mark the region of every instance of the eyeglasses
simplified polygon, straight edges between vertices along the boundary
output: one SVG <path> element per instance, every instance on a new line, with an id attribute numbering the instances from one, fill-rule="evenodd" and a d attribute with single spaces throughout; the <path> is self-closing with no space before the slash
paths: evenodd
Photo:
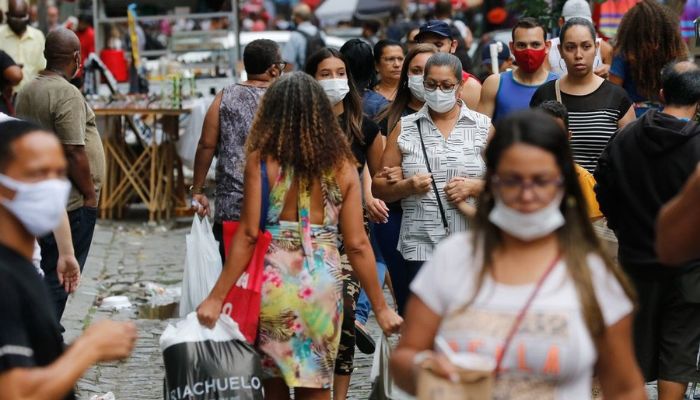
<path id="1" fill-rule="evenodd" d="M 430 80 L 426 80 L 423 84 L 426 91 L 430 92 L 434 92 L 438 88 L 444 93 L 452 93 L 457 85 L 456 83 L 442 82 L 438 84 L 437 82 Z"/>
<path id="2" fill-rule="evenodd" d="M 563 186 L 563 178 L 559 177 L 550 179 L 542 178 L 536 178 L 528 181 L 515 177 L 502 178 L 495 175 L 491 181 L 494 188 L 498 190 L 501 197 L 506 202 L 515 200 L 524 194 L 526 190 L 530 190 L 534 194 L 537 199 L 542 201 L 547 200 L 552 197 L 556 189 Z"/>
<path id="3" fill-rule="evenodd" d="M 274 63 L 280 70 L 284 70 L 288 64 L 286 61 L 278 61 Z"/>
<path id="4" fill-rule="evenodd" d="M 402 65 L 405 59 L 404 57 L 394 56 L 396 57 L 381 57 L 381 60 L 386 63 L 391 64 L 397 63 Z"/>

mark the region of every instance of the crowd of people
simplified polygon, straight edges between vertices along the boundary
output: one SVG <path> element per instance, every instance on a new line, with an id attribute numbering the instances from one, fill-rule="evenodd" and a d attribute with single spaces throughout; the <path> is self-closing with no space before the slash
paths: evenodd
<path id="1" fill-rule="evenodd" d="M 589 398 L 598 386 L 605 398 L 646 399 L 645 382 L 658 381 L 659 400 L 682 400 L 688 383 L 700 381 L 697 364 L 700 341 L 699 270 L 700 129 L 697 118 L 700 101 L 700 69 L 689 57 L 677 19 L 655 0 L 641 0 L 623 17 L 613 46 L 600 38 L 585 0 L 567 0 L 556 39 L 536 18 L 521 18 L 513 24 L 511 42 L 496 53 L 485 52 L 484 62 L 497 67 L 482 83 L 459 56 L 460 28 L 443 19 L 429 20 L 409 35 L 408 45 L 395 40 L 350 40 L 338 50 L 323 46 L 323 33 L 311 23 L 310 9 L 304 4 L 291 12 L 299 27 L 284 47 L 264 38 L 246 45 L 243 60 L 248 80 L 230 84 L 217 94 L 206 115 L 196 153 L 191 195 L 195 212 L 205 219 L 211 216 L 224 267 L 214 287 L 196 311 L 200 324 L 212 328 L 220 317 L 227 294 L 245 270 L 255 250 L 261 222 L 273 239 L 265 257 L 256 350 L 261 354 L 266 399 L 347 399 L 356 348 L 371 355 L 377 344 L 365 325 L 372 311 L 384 335 L 401 334 L 391 359 L 391 372 L 400 388 L 415 394 L 422 369 L 429 365 L 435 375 L 456 382 L 459 370 L 440 342 L 458 353 L 475 353 L 493 362 L 493 398 Z M 91 108 L 70 81 L 78 75 L 83 55 L 79 38 L 69 29 L 57 27 L 40 46 L 45 64 L 23 79 L 0 126 L 0 388 L 0 399 L 73 398 L 72 386 L 91 363 L 127 358 L 137 336 L 133 323 L 102 322 L 91 327 L 65 351 L 60 322 L 67 295 L 76 288 L 91 244 L 104 168 L 104 155 Z M 22 0 L 17 0 L 8 15 L 13 35 L 22 16 Z M 620 245 L 616 255 L 602 244 L 601 232 L 614 235 Z M 216 154 L 215 185 L 208 189 L 206 175 Z M 239 223 L 228 249 L 225 225 Z M 393 301 L 384 298 L 383 287 L 389 286 Z M 633 43 L 642 36 L 656 42 Z"/>

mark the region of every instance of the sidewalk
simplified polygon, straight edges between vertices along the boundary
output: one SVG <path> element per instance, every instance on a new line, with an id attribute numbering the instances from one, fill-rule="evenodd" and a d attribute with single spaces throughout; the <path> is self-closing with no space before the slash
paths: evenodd
<path id="1" fill-rule="evenodd" d="M 158 343 L 160 335 L 167 325 L 168 321 L 140 318 L 136 304 L 144 302 L 143 289 L 139 284 L 150 282 L 163 286 L 180 286 L 185 253 L 185 236 L 189 229 L 190 221 L 183 220 L 172 228 L 160 226 L 151 227 L 138 223 L 100 223 L 96 229 L 90 253 L 78 292 L 70 297 L 62 322 L 66 329 L 65 337 L 67 343 L 71 343 L 90 323 L 101 319 L 130 320 L 136 323 L 139 333 L 139 339 L 131 358 L 124 362 L 99 364 L 88 371 L 78 383 L 78 398 L 88 400 L 92 395 L 113 392 L 117 400 L 154 400 L 163 398 L 162 388 L 164 369 Z M 368 399 L 370 387 L 369 376 L 372 358 L 356 351 L 356 372 L 353 376 L 349 399 Z M 134 305 L 130 309 L 119 311 L 100 310 L 95 304 L 102 298 L 113 295 L 127 295 Z M 368 326 L 376 336 L 380 331 L 372 317 Z"/>

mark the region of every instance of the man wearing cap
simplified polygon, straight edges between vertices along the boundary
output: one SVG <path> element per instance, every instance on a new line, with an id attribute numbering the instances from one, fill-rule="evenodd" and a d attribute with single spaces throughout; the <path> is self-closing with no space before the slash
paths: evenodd
<path id="1" fill-rule="evenodd" d="M 529 108 L 529 103 L 535 91 L 544 83 L 556 79 L 556 75 L 548 71 L 544 63 L 550 48 L 550 43 L 546 38 L 547 34 L 546 29 L 538 20 L 530 17 L 524 17 L 517 22 L 512 31 L 512 40 L 509 45 L 511 51 L 515 57 L 517 69 L 491 76 L 484 82 L 477 111 L 490 117 L 494 121 L 505 117 L 512 112 Z"/>
<path id="2" fill-rule="evenodd" d="M 416 43 L 429 43 L 435 45 L 439 51 L 454 54 L 457 48 L 458 42 L 453 37 L 453 32 L 449 24 L 443 21 L 436 20 L 432 20 L 420 26 L 419 32 L 415 37 Z M 478 79 L 473 75 L 467 72 L 463 71 L 463 79 L 464 85 L 460 96 L 470 110 L 475 110 L 479 103 L 481 91 L 481 85 Z"/>
<path id="3" fill-rule="evenodd" d="M 562 15 L 559 19 L 558 24 L 560 29 L 568 19 L 575 17 L 582 18 L 592 22 L 592 15 L 589 3 L 585 0 L 567 0 L 564 5 L 562 11 Z M 607 79 L 612 61 L 613 53 L 612 46 L 600 38 L 595 39 L 600 45 L 594 60 L 594 73 L 602 78 Z M 560 42 L 558 37 L 551 38 L 551 49 L 547 61 L 549 70 L 559 77 L 567 73 L 566 66 L 560 55 L 559 48 Z"/>
<path id="4" fill-rule="evenodd" d="M 490 47 L 492 45 L 496 45 L 500 49 L 496 54 L 496 62 L 498 69 L 497 74 L 510 70 L 513 66 L 513 61 L 509 47 L 507 44 L 499 41 L 492 41 L 482 48 L 481 65 L 482 72 L 479 73 L 477 77 L 483 82 L 490 76 L 494 74 L 492 63 L 492 59 Z"/>

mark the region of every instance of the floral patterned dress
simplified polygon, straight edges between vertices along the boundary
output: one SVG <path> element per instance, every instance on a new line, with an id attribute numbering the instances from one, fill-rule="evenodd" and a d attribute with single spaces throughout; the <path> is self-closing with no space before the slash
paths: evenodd
<path id="1" fill-rule="evenodd" d="M 328 388 L 332 385 L 334 366 L 339 344 L 343 311 L 341 262 L 338 247 L 338 220 L 342 199 L 340 190 L 332 174 L 324 174 L 321 180 L 321 187 L 324 199 L 324 224 L 320 225 L 310 224 L 310 189 L 302 182 L 299 186 L 299 222 L 280 221 L 279 217 L 284 204 L 284 199 L 294 179 L 292 173 L 281 173 L 270 193 L 270 203 L 266 226 L 274 238 L 265 258 L 259 331 L 257 347 L 261 350 L 266 378 L 283 377 L 288 387 Z"/>

